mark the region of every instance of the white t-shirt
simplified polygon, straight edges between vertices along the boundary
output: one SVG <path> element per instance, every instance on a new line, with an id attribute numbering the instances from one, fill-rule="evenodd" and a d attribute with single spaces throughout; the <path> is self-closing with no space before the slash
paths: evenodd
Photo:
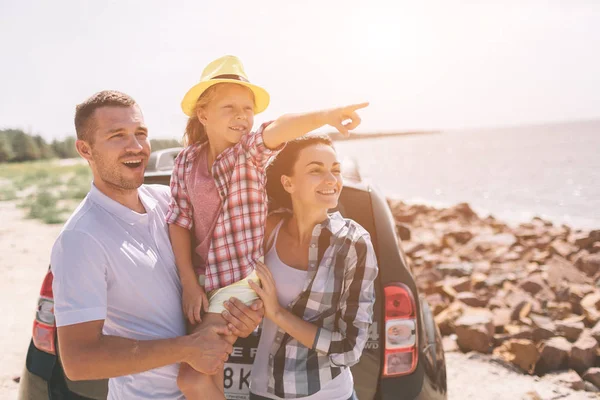
<path id="1" fill-rule="evenodd" d="M 185 326 L 181 308 L 181 287 L 169 238 L 165 218 L 170 198 L 169 188 L 161 185 L 143 185 L 138 190 L 139 196 L 146 210 L 146 214 L 140 214 L 109 198 L 92 185 L 90 192 L 67 222 L 53 247 L 51 261 L 53 276 L 54 308 L 57 327 L 104 319 L 103 334 L 141 340 L 172 338 L 185 334 Z M 109 379 L 109 399 L 184 399 L 177 385 L 178 363 L 137 374 Z"/>

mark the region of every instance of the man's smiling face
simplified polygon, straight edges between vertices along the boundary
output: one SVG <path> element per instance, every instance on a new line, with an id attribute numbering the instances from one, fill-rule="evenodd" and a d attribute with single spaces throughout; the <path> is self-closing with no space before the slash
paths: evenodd
<path id="1" fill-rule="evenodd" d="M 128 107 L 112 106 L 100 107 L 94 111 L 91 122 L 93 126 L 89 145 L 91 150 L 90 164 L 94 173 L 94 180 L 96 184 L 105 184 L 115 189 L 126 190 L 136 189 L 143 184 L 145 170 L 151 150 L 146 126 L 140 108 L 136 105 Z"/>

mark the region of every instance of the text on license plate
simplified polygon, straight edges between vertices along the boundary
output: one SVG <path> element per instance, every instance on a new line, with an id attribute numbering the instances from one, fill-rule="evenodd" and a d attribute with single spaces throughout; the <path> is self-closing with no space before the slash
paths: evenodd
<path id="1" fill-rule="evenodd" d="M 237 364 L 229 363 L 225 365 L 224 372 L 224 390 L 226 399 L 231 400 L 249 400 L 249 393 L 250 375 L 252 364 Z"/>

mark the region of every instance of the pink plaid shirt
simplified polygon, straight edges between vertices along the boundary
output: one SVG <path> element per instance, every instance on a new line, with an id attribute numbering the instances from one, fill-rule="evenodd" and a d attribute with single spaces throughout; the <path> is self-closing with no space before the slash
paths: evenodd
<path id="1" fill-rule="evenodd" d="M 263 256 L 263 238 L 267 212 L 266 176 L 265 169 L 270 159 L 282 149 L 283 145 L 276 149 L 269 149 L 264 145 L 262 133 L 269 123 L 263 123 L 257 132 L 250 133 L 242 137 L 239 143 L 227 149 L 218 156 L 212 166 L 212 173 L 222 204 L 222 208 L 216 221 L 211 241 L 206 268 L 205 290 L 208 291 L 224 287 L 243 279 L 253 271 L 257 260 Z M 188 178 L 193 164 L 193 160 L 202 144 L 187 146 L 176 158 L 170 184 L 172 198 L 166 218 L 168 224 L 175 224 L 190 230 L 195 222 L 192 204 L 189 197 Z"/>

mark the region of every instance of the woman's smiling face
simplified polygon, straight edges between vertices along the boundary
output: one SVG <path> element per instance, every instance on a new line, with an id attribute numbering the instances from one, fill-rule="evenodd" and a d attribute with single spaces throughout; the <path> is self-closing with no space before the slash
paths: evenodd
<path id="1" fill-rule="evenodd" d="M 337 206 L 341 190 L 343 186 L 343 182 L 341 174 L 341 166 L 334 149 L 330 146 L 323 143 L 317 143 L 300 150 L 298 157 L 293 167 L 293 172 L 292 176 L 281 176 L 282 183 L 285 189 L 291 196 L 293 204 L 305 207 L 328 210 Z"/>

